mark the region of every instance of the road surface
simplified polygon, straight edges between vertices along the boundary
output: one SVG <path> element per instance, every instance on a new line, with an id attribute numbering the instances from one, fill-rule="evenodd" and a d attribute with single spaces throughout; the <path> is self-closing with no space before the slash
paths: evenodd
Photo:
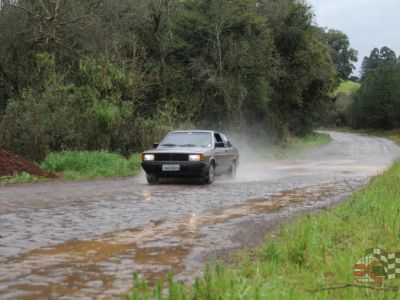
<path id="1" fill-rule="evenodd" d="M 324 209 L 342 200 L 351 193 L 367 183 L 370 178 L 384 171 L 400 154 L 400 148 L 387 139 L 351 134 L 330 132 L 333 140 L 331 144 L 311 149 L 299 154 L 294 158 L 276 161 L 253 160 L 240 166 L 237 179 L 231 180 L 220 178 L 212 185 L 200 185 L 195 182 L 161 184 L 156 186 L 147 186 L 144 177 L 73 182 L 63 181 L 0 187 L 0 299 L 104 299 L 122 296 L 130 289 L 132 272 L 139 272 L 151 281 L 162 279 L 169 272 L 174 272 L 179 280 L 190 280 L 202 267 L 205 261 L 214 256 L 224 257 L 231 250 L 250 246 L 260 242 L 266 233 L 289 221 L 295 216 L 313 210 Z"/>

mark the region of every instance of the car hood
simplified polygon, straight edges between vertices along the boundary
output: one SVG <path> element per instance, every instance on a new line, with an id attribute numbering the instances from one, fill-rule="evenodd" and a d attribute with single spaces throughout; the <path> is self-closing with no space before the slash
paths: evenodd
<path id="1" fill-rule="evenodd" d="M 160 148 L 148 150 L 143 153 L 150 153 L 154 154 L 161 153 L 182 153 L 187 154 L 200 153 L 204 153 L 211 150 L 211 148 L 195 147 L 171 147 L 167 148 Z"/>

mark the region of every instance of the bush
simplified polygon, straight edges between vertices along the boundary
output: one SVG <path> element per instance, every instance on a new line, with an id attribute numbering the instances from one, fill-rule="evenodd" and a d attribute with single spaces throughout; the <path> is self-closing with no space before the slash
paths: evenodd
<path id="1" fill-rule="evenodd" d="M 139 154 L 133 154 L 128 160 L 119 154 L 104 152 L 106 151 L 94 151 L 96 152 L 82 151 L 78 152 L 74 151 L 65 151 L 67 152 L 53 153 L 47 156 L 41 165 L 42 168 L 49 171 L 59 173 L 63 173 L 66 179 L 83 179 L 100 177 L 123 176 L 129 176 L 137 173 L 140 169 L 140 158 Z"/>

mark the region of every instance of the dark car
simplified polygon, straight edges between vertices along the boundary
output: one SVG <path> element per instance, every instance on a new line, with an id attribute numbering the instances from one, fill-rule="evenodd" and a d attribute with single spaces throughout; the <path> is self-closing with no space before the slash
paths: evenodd
<path id="1" fill-rule="evenodd" d="M 142 166 L 146 173 L 148 184 L 156 184 L 160 178 L 167 177 L 202 177 L 206 183 L 212 183 L 216 175 L 228 174 L 231 177 L 235 177 L 237 167 L 239 163 L 239 155 L 238 151 L 231 143 L 224 134 L 212 131 L 207 131 L 198 130 L 194 131 L 174 131 L 169 133 L 160 144 L 154 144 L 154 149 L 149 150 L 142 153 Z"/>

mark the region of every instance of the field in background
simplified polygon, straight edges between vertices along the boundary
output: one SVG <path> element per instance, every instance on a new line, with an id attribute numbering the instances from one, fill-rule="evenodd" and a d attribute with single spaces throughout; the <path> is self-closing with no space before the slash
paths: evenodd
<path id="1" fill-rule="evenodd" d="M 336 94 L 340 93 L 351 94 L 351 93 L 356 91 L 360 88 L 361 84 L 351 81 L 345 81 L 340 84 L 341 85 L 337 88 L 336 93 Z"/>
<path id="2" fill-rule="evenodd" d="M 400 280 L 391 280 L 382 284 L 356 285 L 353 270 L 354 264 L 365 255 L 365 251 L 370 248 L 378 248 L 390 252 L 400 251 L 400 205 L 399 201 L 400 189 L 400 162 L 396 162 L 385 174 L 375 177 L 368 186 L 350 196 L 345 202 L 323 213 L 311 214 L 290 225 L 283 226 L 279 233 L 267 237 L 264 244 L 253 250 L 238 253 L 233 263 L 227 265 L 212 263 L 206 268 L 204 276 L 200 278 L 191 286 L 184 286 L 171 280 L 165 285 L 169 287 L 168 294 L 162 293 L 162 285 L 158 285 L 154 290 L 149 292 L 146 282 L 135 276 L 133 289 L 129 299 L 151 299 L 152 295 L 157 299 L 327 299 L 397 299 L 400 288 Z M 386 135 L 399 142 L 400 139 L 399 131 Z"/>
<path id="3" fill-rule="evenodd" d="M 345 111 L 351 103 L 353 95 L 360 87 L 361 85 L 352 81 L 346 81 L 341 83 L 341 84 L 337 89 L 335 93 L 336 99 L 337 97 L 336 104 L 337 110 L 344 113 Z"/>

